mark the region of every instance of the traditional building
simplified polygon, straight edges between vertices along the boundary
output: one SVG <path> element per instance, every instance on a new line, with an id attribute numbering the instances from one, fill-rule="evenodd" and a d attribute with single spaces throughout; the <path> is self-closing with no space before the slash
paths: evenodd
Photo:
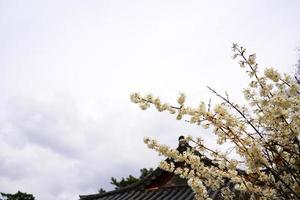
<path id="1" fill-rule="evenodd" d="M 80 200 L 194 200 L 194 193 L 191 188 L 187 185 L 187 181 L 172 173 L 163 170 L 159 168 L 157 169 L 140 181 L 126 187 L 115 190 L 101 194 L 80 195 Z M 209 189 L 208 192 L 209 196 L 213 199 L 223 199 L 220 190 L 214 190 Z M 187 143 L 179 143 L 177 150 L 181 152 L 185 151 L 186 149 L 190 147 Z M 236 199 L 248 199 L 244 194 L 240 194 L 240 192 L 236 191 Z M 207 165 L 216 165 L 209 159 L 208 158 L 201 160 Z M 235 187 L 228 182 L 225 186 L 232 188 Z M 174 165 L 181 165 L 178 163 Z"/>

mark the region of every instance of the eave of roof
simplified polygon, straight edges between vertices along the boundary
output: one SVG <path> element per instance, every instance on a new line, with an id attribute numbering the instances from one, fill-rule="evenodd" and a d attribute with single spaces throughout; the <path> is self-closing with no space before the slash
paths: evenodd
<path id="1" fill-rule="evenodd" d="M 180 186 L 162 187 L 160 188 L 148 190 L 136 190 L 138 189 L 120 191 L 117 193 L 106 193 L 102 195 L 92 196 L 90 194 L 88 198 L 81 197 L 82 200 L 130 200 L 134 199 L 135 200 L 193 200 L 194 198 L 194 194 L 190 187 L 186 185 L 182 185 Z"/>

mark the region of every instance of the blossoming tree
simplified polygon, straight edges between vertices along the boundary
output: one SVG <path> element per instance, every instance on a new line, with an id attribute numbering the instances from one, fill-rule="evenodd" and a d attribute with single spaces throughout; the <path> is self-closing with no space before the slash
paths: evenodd
<path id="1" fill-rule="evenodd" d="M 213 89 L 208 88 L 224 102 L 216 105 L 212 110 L 210 104 L 201 103 L 196 109 L 185 105 L 185 94 L 180 94 L 177 100 L 178 105 L 170 105 L 151 95 L 141 95 L 135 92 L 131 96 L 131 101 L 139 105 L 143 111 L 152 105 L 160 112 L 166 111 L 175 116 L 178 121 L 183 119 L 192 124 L 196 124 L 212 130 L 217 136 L 217 143 L 221 145 L 228 141 L 234 144 L 235 151 L 241 159 L 235 159 L 227 152 L 222 152 L 208 148 L 200 137 L 196 138 L 186 137 L 188 141 L 194 143 L 194 148 L 182 154 L 175 150 L 152 139 L 146 138 L 144 140 L 148 147 L 157 151 L 164 156 L 172 158 L 176 162 L 185 162 L 184 166 L 177 166 L 171 162 L 162 161 L 159 167 L 180 175 L 188 180 L 188 184 L 194 191 L 197 199 L 210 199 L 207 192 L 208 188 L 221 191 L 222 195 L 225 199 L 233 199 L 236 191 L 241 191 L 250 195 L 252 199 L 300 199 L 300 143 L 299 138 L 300 116 L 300 97 L 299 86 L 294 78 L 286 74 L 282 75 L 272 68 L 266 69 L 262 75 L 258 73 L 255 53 L 247 57 L 245 48 L 233 43 L 233 59 L 238 59 L 239 65 L 246 70 L 251 82 L 244 91 L 245 105 L 239 105 L 231 101 L 226 95 L 222 96 Z M 206 165 L 201 161 L 204 156 L 209 158 L 216 164 L 212 165 Z M 228 182 L 235 187 L 228 187 Z M 240 165 L 244 166 L 242 171 Z"/>

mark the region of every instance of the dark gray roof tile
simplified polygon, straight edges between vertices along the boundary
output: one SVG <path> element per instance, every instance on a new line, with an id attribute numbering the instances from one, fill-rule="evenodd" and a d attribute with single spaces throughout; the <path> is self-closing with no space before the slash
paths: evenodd
<path id="1" fill-rule="evenodd" d="M 178 200 L 179 197 L 182 196 L 183 193 L 185 193 L 185 190 L 176 189 L 175 192 L 176 190 L 176 194 L 172 195 L 170 198 L 170 200 Z"/>

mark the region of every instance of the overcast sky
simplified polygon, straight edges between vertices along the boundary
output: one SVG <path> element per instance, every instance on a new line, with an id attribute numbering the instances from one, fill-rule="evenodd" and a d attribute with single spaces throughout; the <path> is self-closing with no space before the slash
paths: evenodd
<path id="1" fill-rule="evenodd" d="M 217 100 L 205 87 L 210 86 L 220 91 L 227 91 L 234 100 L 241 101 L 241 89 L 246 86 L 246 76 L 232 58 L 231 45 L 236 42 L 247 47 L 248 51 L 257 53 L 260 69 L 271 66 L 282 72 L 293 73 L 298 56 L 296 50 L 300 42 L 300 0 L 199 1 L 83 0 L 18 0 L 0 0 L 0 174 L 0 184 L 1 192 L 14 193 L 19 190 L 33 194 L 39 200 L 63 200 L 78 199 L 78 195 L 94 193 L 101 187 L 110 190 L 110 177 L 121 177 L 129 174 L 138 175 L 141 167 L 156 167 L 161 158 L 143 144 L 143 137 L 147 136 L 159 139 L 163 143 L 176 147 L 178 136 L 182 134 L 200 135 L 215 149 L 213 139 L 208 131 L 176 121 L 173 116 L 151 110 L 144 112 L 129 101 L 130 92 L 152 93 L 173 104 L 179 92 L 185 92 L 191 105 L 195 105 L 200 101 Z"/>

